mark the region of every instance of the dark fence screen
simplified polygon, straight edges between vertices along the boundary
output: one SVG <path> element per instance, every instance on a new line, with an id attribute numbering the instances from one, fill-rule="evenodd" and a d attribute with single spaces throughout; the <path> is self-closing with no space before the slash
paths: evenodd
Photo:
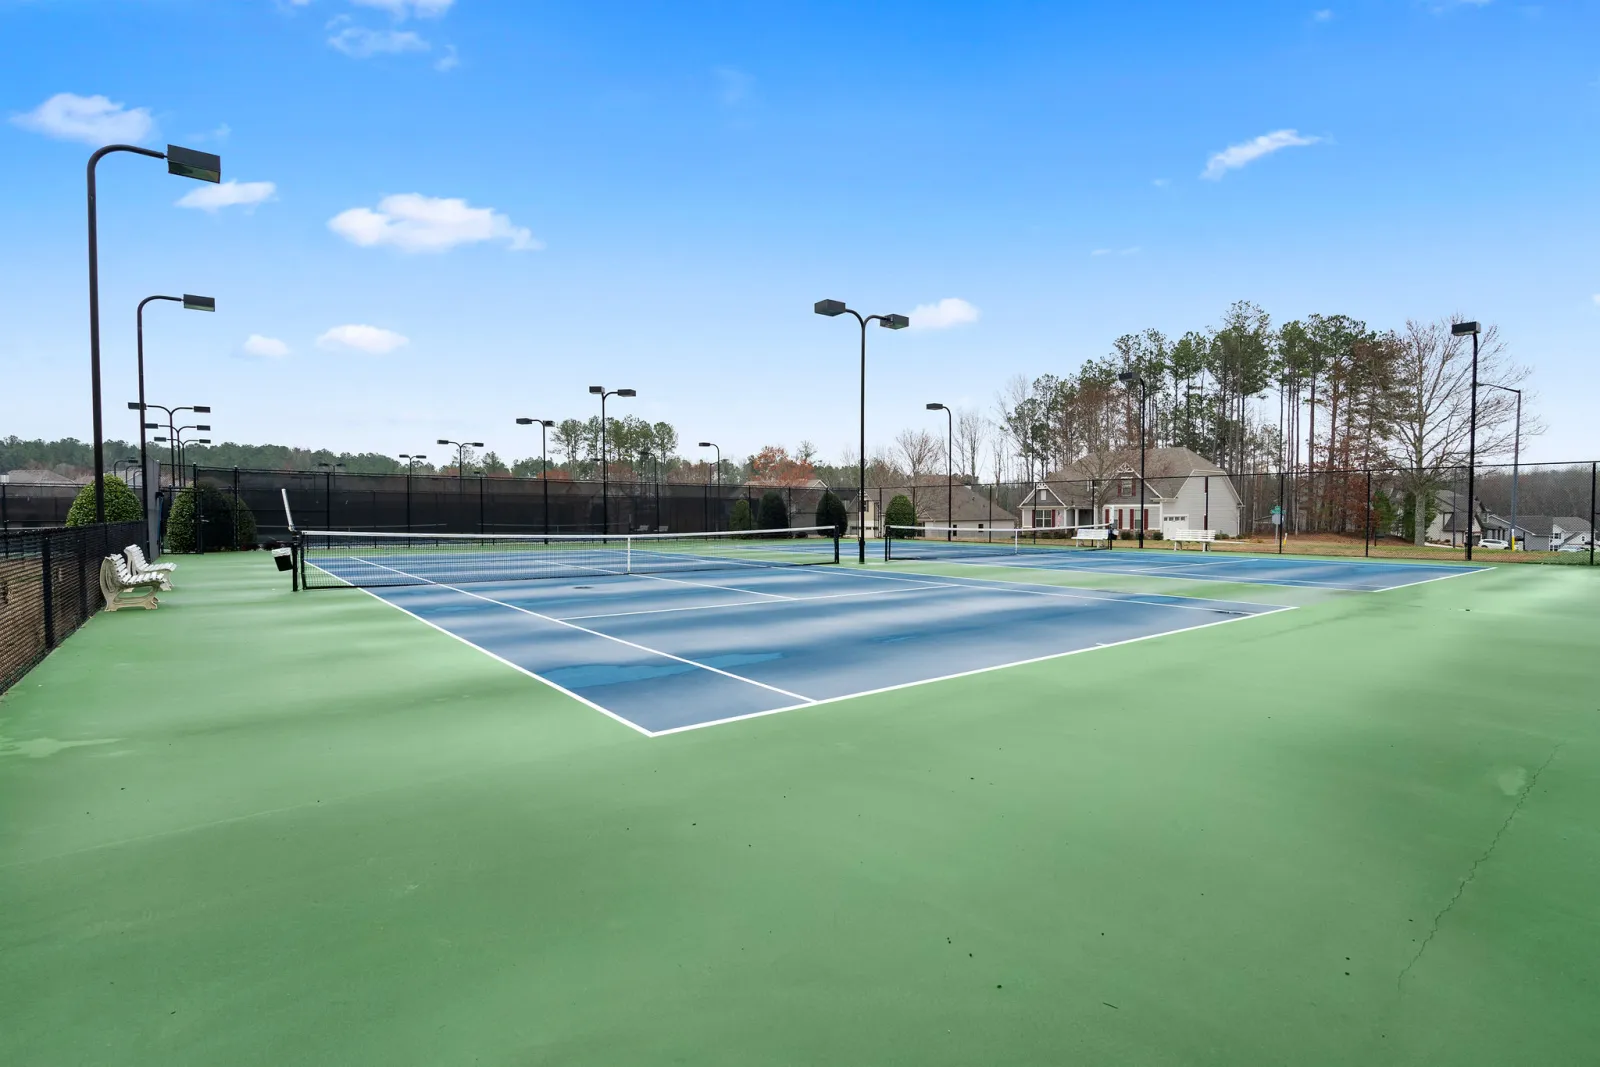
<path id="1" fill-rule="evenodd" d="M 101 559 L 139 541 L 143 534 L 141 523 L 128 523 L 80 527 L 0 532 L 0 693 L 9 688 L 56 646 L 104 606 L 98 579 Z"/>

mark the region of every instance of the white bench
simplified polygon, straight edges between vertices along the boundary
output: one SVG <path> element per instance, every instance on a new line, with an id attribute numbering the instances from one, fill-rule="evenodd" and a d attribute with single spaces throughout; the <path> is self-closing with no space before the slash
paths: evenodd
<path id="1" fill-rule="evenodd" d="M 163 590 L 172 590 L 171 575 L 178 565 L 171 563 L 158 563 L 152 564 L 147 561 L 141 548 L 136 543 L 126 547 L 123 552 L 134 578 L 149 577 L 157 580 Z"/>
<path id="2" fill-rule="evenodd" d="M 125 607 L 141 607 L 152 610 L 157 607 L 156 589 L 161 583 L 159 579 L 151 575 L 137 576 L 130 570 L 124 557 L 120 555 L 108 555 L 102 562 L 100 573 L 100 584 L 107 611 L 115 611 Z"/>
<path id="3" fill-rule="evenodd" d="M 1209 547 L 1216 539 L 1216 530 L 1198 530 L 1175 527 L 1164 532 L 1164 538 L 1171 542 L 1175 551 L 1180 550 L 1184 543 L 1195 543 L 1200 545 L 1203 551 L 1209 551 Z"/>
<path id="4" fill-rule="evenodd" d="M 1086 544 L 1090 547 L 1110 547 L 1110 527 L 1080 527 L 1074 531 L 1074 546 L 1081 546 Z"/>

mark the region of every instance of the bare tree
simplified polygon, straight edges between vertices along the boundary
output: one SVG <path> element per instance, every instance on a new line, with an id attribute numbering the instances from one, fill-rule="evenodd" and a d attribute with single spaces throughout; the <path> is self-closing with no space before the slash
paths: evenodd
<path id="1" fill-rule="evenodd" d="M 895 437 L 895 451 L 898 459 L 902 461 L 909 476 L 909 496 L 920 521 L 922 515 L 918 502 L 921 482 L 934 468 L 942 456 L 943 450 L 941 443 L 926 429 L 904 429 Z"/>
<path id="2" fill-rule="evenodd" d="M 959 473 L 974 480 L 980 477 L 979 469 L 980 455 L 990 436 L 991 425 L 977 409 L 964 409 L 957 410 L 954 431 L 955 465 Z"/>
<path id="3" fill-rule="evenodd" d="M 1425 323 L 1409 320 L 1396 353 L 1399 363 L 1395 376 L 1398 391 L 1392 427 L 1396 452 L 1405 469 L 1401 482 L 1415 500 L 1414 543 L 1419 546 L 1425 543 L 1427 505 L 1434 493 L 1453 481 L 1451 470 L 1467 463 L 1471 408 L 1472 338 L 1452 336 L 1449 328 L 1456 319 Z M 1479 458 L 1510 452 L 1514 435 L 1515 397 L 1497 389 L 1480 389 L 1477 408 L 1477 453 Z M 1529 370 L 1513 363 L 1495 325 L 1485 328 L 1479 338 L 1478 381 L 1512 386 L 1526 379 Z M 1466 536 L 1470 536 L 1472 516 L 1467 518 Z"/>

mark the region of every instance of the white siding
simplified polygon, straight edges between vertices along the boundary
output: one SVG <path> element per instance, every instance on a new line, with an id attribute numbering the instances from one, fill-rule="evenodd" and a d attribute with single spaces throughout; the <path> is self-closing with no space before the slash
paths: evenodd
<path id="1" fill-rule="evenodd" d="M 1233 538 L 1239 535 L 1239 499 L 1228 476 L 1220 474 L 1210 475 L 1209 508 L 1207 502 L 1206 475 L 1196 474 L 1188 477 L 1168 509 L 1172 513 L 1188 515 L 1190 529 L 1210 529 Z"/>

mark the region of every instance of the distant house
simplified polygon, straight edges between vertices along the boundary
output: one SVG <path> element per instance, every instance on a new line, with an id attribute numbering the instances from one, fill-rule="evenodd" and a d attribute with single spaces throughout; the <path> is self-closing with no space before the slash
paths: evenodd
<path id="1" fill-rule="evenodd" d="M 1587 550 L 1594 546 L 1594 531 L 1592 522 L 1578 517 L 1553 517 L 1549 550 Z"/>
<path id="2" fill-rule="evenodd" d="M 956 485 L 951 488 L 948 499 L 942 478 L 938 486 L 924 485 L 919 489 L 918 509 L 923 525 L 933 527 L 950 526 L 965 530 L 1012 530 L 1018 528 L 1018 516 L 994 503 L 991 496 L 980 493 L 965 485 Z"/>
<path id="3" fill-rule="evenodd" d="M 1142 510 L 1138 455 L 1117 464 L 1108 477 L 1091 478 L 1082 464 L 1075 464 L 1041 482 L 1022 501 L 1023 528 L 1063 527 L 1105 524 L 1122 531 L 1170 529 L 1176 527 L 1212 530 L 1233 538 L 1239 535 L 1242 501 L 1230 475 L 1216 464 L 1186 447 L 1174 446 L 1146 450 Z"/>

